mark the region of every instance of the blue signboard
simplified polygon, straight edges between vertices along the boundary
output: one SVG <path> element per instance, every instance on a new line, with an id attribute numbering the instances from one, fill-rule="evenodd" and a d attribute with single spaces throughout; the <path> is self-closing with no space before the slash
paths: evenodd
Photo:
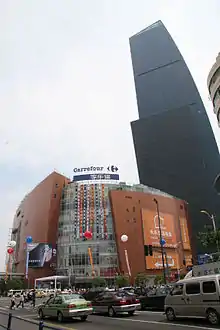
<path id="1" fill-rule="evenodd" d="M 110 174 L 98 173 L 96 174 L 89 174 L 79 175 L 73 176 L 73 181 L 85 181 L 102 180 L 119 180 L 119 175 L 117 174 Z"/>
<path id="2" fill-rule="evenodd" d="M 202 254 L 198 255 L 198 260 L 197 258 L 198 262 L 198 265 L 203 265 L 201 264 L 207 263 L 210 258 L 211 257 L 207 254 Z"/>

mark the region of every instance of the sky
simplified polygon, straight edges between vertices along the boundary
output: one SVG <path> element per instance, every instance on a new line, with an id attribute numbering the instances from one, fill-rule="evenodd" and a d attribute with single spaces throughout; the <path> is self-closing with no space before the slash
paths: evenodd
<path id="1" fill-rule="evenodd" d="M 9 232 L 17 206 L 24 196 L 31 189 L 54 169 L 67 176 L 72 178 L 74 167 L 81 167 L 115 164 L 119 166 L 121 179 L 130 183 L 138 183 L 138 177 L 130 125 L 131 121 L 138 119 L 138 114 L 129 45 L 129 37 L 158 20 L 162 20 L 181 52 L 194 78 L 208 113 L 218 145 L 220 147 L 220 130 L 209 99 L 206 83 L 207 75 L 220 49 L 219 42 L 219 26 L 220 0 L 201 1 L 179 0 L 33 0 L 0 0 L 0 110 L 1 114 L 0 127 L 0 173 L 1 178 L 0 195 L 1 206 L 0 211 L 0 271 L 4 271 L 5 255 Z"/>

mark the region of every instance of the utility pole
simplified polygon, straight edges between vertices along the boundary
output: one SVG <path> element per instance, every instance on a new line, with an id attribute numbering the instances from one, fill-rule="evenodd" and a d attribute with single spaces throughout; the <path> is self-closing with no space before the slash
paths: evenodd
<path id="1" fill-rule="evenodd" d="M 164 284 L 166 284 L 167 280 L 166 282 L 166 270 L 164 256 L 164 247 L 162 243 L 162 239 L 161 222 L 159 210 L 159 206 L 158 202 L 156 198 L 154 198 L 153 201 L 155 202 L 156 206 L 157 213 L 158 219 L 159 230 L 160 242 L 161 251 L 162 257 L 163 273 L 164 280 Z"/>

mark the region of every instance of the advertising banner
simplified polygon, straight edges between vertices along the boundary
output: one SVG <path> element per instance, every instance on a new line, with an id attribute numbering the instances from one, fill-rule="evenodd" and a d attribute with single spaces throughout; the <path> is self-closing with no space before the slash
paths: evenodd
<path id="1" fill-rule="evenodd" d="M 119 174 L 112 174 L 99 173 L 95 174 L 90 174 L 74 175 L 73 177 L 73 181 L 85 181 L 102 180 L 114 180 L 118 181 L 119 179 Z"/>
<path id="2" fill-rule="evenodd" d="M 154 211 L 146 209 L 142 209 L 143 232 L 144 236 L 144 245 L 160 246 L 160 238 L 159 225 L 158 216 Z M 174 223 L 174 216 L 171 214 L 165 213 L 167 214 L 161 213 L 160 216 L 161 227 L 162 237 L 166 242 L 165 247 L 174 248 L 176 247 L 177 241 Z"/>
<path id="3" fill-rule="evenodd" d="M 51 267 L 52 265 L 56 264 L 56 247 L 51 244 L 41 243 L 31 243 L 33 244 L 28 244 L 28 267 L 31 268 L 41 268 L 47 266 Z"/>
<path id="4" fill-rule="evenodd" d="M 147 256 L 146 259 L 146 263 L 147 269 L 162 269 L 163 267 L 162 259 L 162 255 L 160 251 L 156 252 L 155 250 L 153 253 L 153 256 Z M 179 267 L 178 263 L 178 261 L 179 263 L 177 251 L 176 253 L 174 249 L 174 251 L 170 251 L 166 250 L 164 257 L 165 263 L 165 267 L 167 263 L 168 265 L 168 267 L 172 269 L 176 269 Z"/>
<path id="5" fill-rule="evenodd" d="M 186 218 L 180 218 L 180 222 L 181 234 L 183 245 L 184 250 L 191 250 L 191 247 L 189 238 L 187 222 Z"/>

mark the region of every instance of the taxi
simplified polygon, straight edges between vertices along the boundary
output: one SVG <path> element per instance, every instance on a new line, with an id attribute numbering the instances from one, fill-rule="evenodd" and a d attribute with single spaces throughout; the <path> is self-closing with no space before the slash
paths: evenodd
<path id="1" fill-rule="evenodd" d="M 44 319 L 46 317 L 52 317 L 57 318 L 58 321 L 61 322 L 65 319 L 70 318 L 79 318 L 85 322 L 89 315 L 93 313 L 93 310 L 91 302 L 85 300 L 81 295 L 75 294 L 62 294 L 62 293 L 52 297 L 42 304 L 38 306 L 38 314 L 40 319 Z"/>

